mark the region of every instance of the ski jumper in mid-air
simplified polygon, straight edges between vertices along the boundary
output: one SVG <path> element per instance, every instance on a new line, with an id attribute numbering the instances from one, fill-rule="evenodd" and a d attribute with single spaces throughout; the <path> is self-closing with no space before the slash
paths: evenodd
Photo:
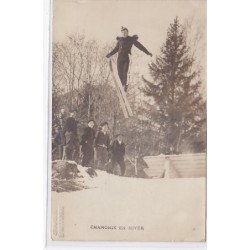
<path id="1" fill-rule="evenodd" d="M 128 86 L 127 81 L 127 75 L 129 67 L 129 54 L 131 54 L 131 49 L 134 44 L 138 49 L 139 49 L 148 55 L 152 56 L 152 55 L 141 43 L 136 40 L 138 40 L 138 36 L 137 35 L 131 36 L 128 35 L 128 29 L 124 27 L 121 27 L 122 37 L 117 37 L 117 41 L 118 41 L 116 46 L 106 57 L 108 58 L 118 52 L 117 67 L 119 77 L 125 91 L 127 91 Z"/>

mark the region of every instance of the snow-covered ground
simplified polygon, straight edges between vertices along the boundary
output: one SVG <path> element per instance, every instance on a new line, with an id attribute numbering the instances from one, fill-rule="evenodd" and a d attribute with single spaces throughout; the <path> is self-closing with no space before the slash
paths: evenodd
<path id="1" fill-rule="evenodd" d="M 52 191 L 52 229 L 53 239 L 66 240 L 112 240 L 149 241 L 203 241 L 205 238 L 205 191 L 206 183 L 205 178 L 151 179 L 144 179 L 123 177 L 112 175 L 102 171 L 97 171 L 98 177 L 90 178 L 86 173 L 86 168 L 78 167 L 84 176 L 85 186 L 89 187 L 80 191 L 58 193 Z"/>

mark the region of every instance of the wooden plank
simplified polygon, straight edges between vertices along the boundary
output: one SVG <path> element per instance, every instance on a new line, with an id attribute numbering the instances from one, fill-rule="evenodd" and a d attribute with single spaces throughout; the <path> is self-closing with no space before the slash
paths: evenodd
<path id="1" fill-rule="evenodd" d="M 167 160 L 170 160 L 170 168 L 168 176 L 170 178 L 188 178 L 205 177 L 206 175 L 206 154 L 202 153 L 200 154 L 194 154 L 174 155 L 170 155 L 148 156 L 144 157 L 145 162 L 146 162 L 149 167 L 150 168 L 145 171 L 148 176 L 161 178 L 163 173 L 164 173 L 164 165 Z"/>
<path id="2" fill-rule="evenodd" d="M 144 172 L 148 175 L 147 176 L 151 177 L 155 177 L 162 178 L 164 173 L 164 171 L 153 171 L 147 168 L 143 170 L 145 171 Z"/>
<path id="3" fill-rule="evenodd" d="M 115 73 L 113 69 L 112 62 L 112 60 L 110 60 L 109 65 L 110 63 L 110 68 L 113 70 L 111 70 L 113 74 L 112 74 L 114 78 L 115 83 L 116 83 L 119 88 L 120 92 L 125 104 L 125 106 L 127 109 L 129 115 L 132 116 L 133 116 L 133 113 L 127 98 L 126 95 L 126 94 L 120 81 L 121 80 L 116 80 Z"/>
<path id="4" fill-rule="evenodd" d="M 175 167 L 175 169 L 180 175 L 185 173 L 189 174 L 187 173 L 204 173 L 205 171 L 205 169 L 188 169 L 190 170 L 176 169 Z"/>
<path id="5" fill-rule="evenodd" d="M 190 164 L 192 163 L 180 164 L 173 163 L 170 165 L 176 168 L 188 169 L 193 168 L 205 168 L 206 164 L 204 163 L 196 164 L 194 163 Z"/>
<path id="6" fill-rule="evenodd" d="M 204 168 L 191 168 L 185 169 L 181 168 L 171 167 L 170 175 L 172 178 L 181 177 L 197 177 L 197 176 L 201 177 L 205 177 L 206 175 L 206 169 Z"/>
<path id="7" fill-rule="evenodd" d="M 170 157 L 171 160 L 178 161 L 185 161 L 189 160 L 189 161 L 193 160 L 197 161 L 195 160 L 203 160 L 203 162 L 206 158 L 204 156 L 192 157 L 194 156 L 190 157 L 181 157 L 183 158 L 177 157 L 179 158 L 174 157 Z"/>

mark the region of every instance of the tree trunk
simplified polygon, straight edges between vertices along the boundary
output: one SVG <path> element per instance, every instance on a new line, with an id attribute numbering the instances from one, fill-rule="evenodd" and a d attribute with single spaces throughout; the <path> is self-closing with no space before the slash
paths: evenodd
<path id="1" fill-rule="evenodd" d="M 88 121 L 90 118 L 90 114 L 91 102 L 91 98 L 89 93 L 88 98 Z"/>
<path id="2" fill-rule="evenodd" d="M 181 122 L 179 130 L 179 134 L 176 146 L 176 151 L 179 152 L 179 148 L 181 140 L 182 134 L 182 128 L 184 121 L 184 117 Z"/>
<path id="3" fill-rule="evenodd" d="M 117 115 L 118 114 L 114 113 L 113 120 L 113 130 L 112 135 L 114 139 L 116 131 L 117 123 Z"/>

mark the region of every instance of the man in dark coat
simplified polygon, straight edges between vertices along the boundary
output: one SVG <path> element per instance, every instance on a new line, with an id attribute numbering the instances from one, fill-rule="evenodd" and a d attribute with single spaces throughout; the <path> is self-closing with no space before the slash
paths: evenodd
<path id="1" fill-rule="evenodd" d="M 110 140 L 108 132 L 108 124 L 109 123 L 105 122 L 101 124 L 101 130 L 97 132 L 97 133 L 94 144 L 96 153 L 96 165 L 97 169 L 106 170 L 106 164 L 108 163 L 109 157 L 110 144 Z"/>
<path id="2" fill-rule="evenodd" d="M 94 142 L 95 134 L 94 128 L 93 130 L 95 124 L 93 120 L 89 120 L 88 125 L 84 130 L 84 132 L 81 139 L 80 146 L 80 152 L 82 155 L 82 166 L 88 167 L 92 167 L 93 163 L 94 155 L 94 150 L 93 146 Z"/>
<path id="3" fill-rule="evenodd" d="M 76 116 L 76 111 L 74 110 L 70 112 L 70 117 L 67 118 L 65 123 L 64 130 L 65 141 L 63 153 L 63 160 L 76 160 L 76 154 L 78 145 L 77 128 L 77 122 L 75 118 Z"/>
<path id="4" fill-rule="evenodd" d="M 123 141 L 123 137 L 122 134 L 118 134 L 120 135 L 117 135 L 115 140 L 114 141 L 111 147 L 111 167 L 110 172 L 113 173 L 113 171 L 116 165 L 118 164 L 120 167 L 121 171 L 121 175 L 124 176 L 125 172 L 126 169 L 124 160 L 125 152 L 125 145 Z"/>
<path id="5" fill-rule="evenodd" d="M 117 66 L 118 74 L 125 91 L 127 91 L 128 86 L 127 81 L 127 75 L 129 67 L 129 54 L 131 54 L 131 49 L 133 45 L 134 45 L 139 49 L 148 55 L 152 56 L 152 55 L 141 43 L 136 40 L 138 40 L 138 36 L 137 35 L 131 36 L 128 35 L 128 29 L 123 27 L 122 27 L 121 31 L 123 35 L 123 37 L 117 37 L 117 41 L 118 41 L 116 46 L 106 57 L 108 58 L 118 52 Z"/>
<path id="6" fill-rule="evenodd" d="M 58 115 L 59 123 L 60 127 L 62 127 L 63 128 L 65 124 L 66 120 L 67 116 L 66 118 L 66 113 L 64 108 L 63 107 L 60 111 L 60 113 Z"/>
<path id="7" fill-rule="evenodd" d="M 60 159 L 61 159 L 62 155 L 62 147 L 61 132 L 61 128 L 59 127 L 55 127 L 55 133 L 53 133 L 54 136 L 52 138 L 52 156 L 53 160 Z"/>
<path id="8" fill-rule="evenodd" d="M 59 159 L 62 159 L 63 155 L 63 147 L 65 144 L 65 136 L 64 129 L 67 116 L 66 118 L 65 108 L 64 110 L 63 107 L 60 111 L 59 115 L 58 113 L 59 126 L 60 140 L 60 144 L 58 144 L 59 155 Z"/>

